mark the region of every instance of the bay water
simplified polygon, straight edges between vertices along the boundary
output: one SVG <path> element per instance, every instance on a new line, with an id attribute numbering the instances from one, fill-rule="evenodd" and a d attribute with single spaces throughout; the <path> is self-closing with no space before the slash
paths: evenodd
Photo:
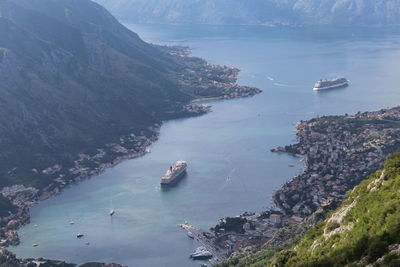
<path id="1" fill-rule="evenodd" d="M 215 225 L 221 217 L 239 215 L 246 211 L 260 211 L 271 205 L 270 197 L 275 190 L 303 169 L 298 159 L 291 156 L 269 152 L 271 148 L 295 142 L 294 123 L 317 116 L 350 113 L 391 107 L 400 103 L 400 30 L 395 28 L 330 28 L 326 27 L 274 28 L 251 26 L 177 25 L 139 25 L 126 23 L 127 27 L 138 33 L 146 41 L 158 44 L 190 46 L 193 50 L 193 54 L 204 58 L 212 63 L 238 67 L 241 71 L 239 84 L 260 87 L 265 92 L 252 98 L 218 101 L 212 101 L 213 111 L 205 116 L 165 122 L 161 129 L 160 139 L 152 145 L 150 153 L 143 157 L 126 161 L 98 176 L 69 187 L 61 194 L 42 202 L 31 209 L 31 223 L 19 230 L 21 245 L 10 249 L 20 257 L 42 257 L 80 263 L 91 261 L 104 262 L 115 262 L 132 266 L 199 266 L 199 262 L 190 261 L 189 255 L 198 246 L 197 242 L 187 237 L 185 232 L 179 228 L 177 224 L 187 221 L 191 224 L 207 229 Z M 160 177 L 177 160 L 188 160 L 188 175 L 176 187 L 165 190 L 159 187 Z M 318 79 L 345 75 L 350 81 L 350 86 L 346 88 L 314 93 L 311 88 Z M 111 219 L 108 213 L 112 207 L 117 211 Z M 81 239 L 76 238 L 77 232 L 86 235 Z M 31 247 L 36 242 L 39 247 Z"/>

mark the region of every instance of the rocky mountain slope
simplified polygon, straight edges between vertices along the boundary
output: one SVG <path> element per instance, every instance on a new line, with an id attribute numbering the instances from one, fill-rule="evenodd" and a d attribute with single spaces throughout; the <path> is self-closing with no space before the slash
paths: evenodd
<path id="1" fill-rule="evenodd" d="M 206 24 L 226 24 L 279 25 L 320 24 L 351 25 L 387 25 L 400 23 L 400 0 L 282 0 L 248 0 L 244 1 L 230 0 L 110 0 L 95 0 L 103 5 L 120 18 L 128 21 L 144 23 L 183 23 Z"/>
<path id="2" fill-rule="evenodd" d="M 378 171 L 369 178 L 349 192 L 347 200 L 343 202 L 341 206 L 327 215 L 325 219 L 309 230 L 299 242 L 290 242 L 289 248 L 279 251 L 279 247 L 267 247 L 252 255 L 239 259 L 237 258 L 221 264 L 218 266 L 272 266 L 276 267 L 291 266 L 393 266 L 400 266 L 400 224 L 400 153 L 394 153 L 386 161 L 383 169 Z M 291 231 L 285 231 L 287 236 Z M 273 252 L 278 251 L 272 258 Z M 276 246 L 288 244 L 276 244 Z"/>
<path id="3" fill-rule="evenodd" d="M 246 89 L 235 84 L 238 71 L 232 68 L 209 65 L 203 60 L 191 57 L 185 49 L 161 47 L 148 44 L 123 26 L 102 7 L 88 0 L 7 0 L 0 2 L 0 137 L 0 187 L 17 183 L 43 188 L 56 176 L 54 170 L 63 178 L 69 168 L 74 167 L 79 153 L 84 153 L 84 157 L 105 152 L 97 150 L 108 144 L 121 144 L 121 138 L 132 145 L 139 143 L 138 136 L 147 139 L 155 136 L 154 126 L 166 119 L 199 114 L 205 111 L 187 104 L 193 99 L 200 97 L 232 97 L 240 95 Z M 111 155 L 105 162 L 110 162 L 115 155 Z"/>

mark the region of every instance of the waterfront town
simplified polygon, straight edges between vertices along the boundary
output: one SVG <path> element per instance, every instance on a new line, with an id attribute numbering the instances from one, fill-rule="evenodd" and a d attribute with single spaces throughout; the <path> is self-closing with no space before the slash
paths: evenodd
<path id="1" fill-rule="evenodd" d="M 202 231 L 186 224 L 181 226 L 195 234 L 195 238 L 213 254 L 215 263 L 225 259 L 233 253 L 249 247 L 261 245 L 270 242 L 276 232 L 283 227 L 297 224 L 317 210 L 322 205 L 332 200 L 343 200 L 347 191 L 370 174 L 381 167 L 386 155 L 398 149 L 400 133 L 400 107 L 391 109 L 340 116 L 328 116 L 300 122 L 296 126 L 298 143 L 272 149 L 275 153 L 289 153 L 299 157 L 304 163 L 304 172 L 282 186 L 273 196 L 274 205 L 268 210 L 256 213 L 246 212 L 240 216 L 223 218 L 219 223 L 209 231 Z M 106 169 L 126 159 L 141 156 L 149 152 L 149 145 L 157 139 L 160 125 L 157 124 L 148 131 L 154 134 L 137 136 L 133 134 L 120 139 L 119 143 L 110 144 L 93 155 L 79 154 L 74 166 L 66 170 L 60 163 L 42 170 L 32 169 L 33 174 L 39 172 L 43 175 L 52 175 L 55 181 L 41 191 L 35 188 L 22 185 L 15 185 L 3 188 L 0 193 L 17 207 L 17 211 L 1 219 L 2 228 L 0 246 L 16 245 L 19 241 L 17 229 L 25 223 L 29 222 L 29 207 L 38 201 L 60 192 L 70 184 L 100 173 Z M 188 110 L 201 113 L 210 111 L 210 106 L 204 105 L 190 104 Z M 114 155 L 111 161 L 109 154 Z"/>
<path id="2" fill-rule="evenodd" d="M 256 213 L 246 212 L 240 216 L 223 218 L 216 226 L 207 231 L 203 231 L 187 224 L 180 225 L 193 235 L 208 251 L 212 251 L 213 263 L 220 262 L 236 252 L 253 246 L 257 246 L 271 242 L 276 232 L 283 227 L 299 224 L 321 206 L 333 200 L 342 201 L 345 197 L 346 192 L 367 176 L 381 167 L 385 157 L 399 148 L 400 126 L 400 107 L 391 109 L 340 116 L 328 116 L 300 122 L 296 126 L 298 143 L 272 149 L 275 153 L 289 153 L 299 157 L 304 163 L 304 172 L 282 186 L 273 196 L 274 205 L 268 210 Z M 17 207 L 17 211 L 1 219 L 2 228 L 0 246 L 16 245 L 19 241 L 17 229 L 25 223 L 29 222 L 29 207 L 38 201 L 60 192 L 70 184 L 100 173 L 106 169 L 126 159 L 141 156 L 149 152 L 149 145 L 157 139 L 160 124 L 148 129 L 153 135 L 132 135 L 121 137 L 119 143 L 110 144 L 93 155 L 79 154 L 74 166 L 66 170 L 60 163 L 42 170 L 32 169 L 33 173 L 53 176 L 55 181 L 41 191 L 35 188 L 22 185 L 15 185 L 3 188 L 0 193 Z M 191 112 L 205 113 L 210 111 L 210 105 L 189 104 L 187 109 Z M 111 161 L 109 154 L 114 155 Z"/>
<path id="3" fill-rule="evenodd" d="M 203 231 L 197 238 L 204 247 L 210 247 L 210 252 L 217 251 L 213 263 L 218 262 L 241 250 L 274 242 L 278 239 L 275 235 L 277 231 L 286 227 L 301 225 L 301 229 L 310 227 L 318 221 L 315 217 L 322 219 L 321 207 L 334 207 L 346 198 L 346 192 L 350 190 L 362 180 L 383 166 L 384 159 L 391 153 L 398 150 L 400 146 L 400 107 L 372 112 L 359 113 L 355 115 L 333 116 L 322 117 L 300 122 L 296 126 L 298 143 L 272 149 L 272 152 L 281 153 L 289 153 L 299 157 L 304 163 L 304 171 L 286 183 L 273 194 L 273 206 L 268 210 L 256 213 L 246 212 L 238 217 L 229 217 L 221 219 L 219 224 L 207 231 Z M 192 226 L 186 224 L 182 227 L 191 232 L 202 232 L 198 229 L 194 230 Z M 304 226 L 305 219 L 312 217 L 312 225 Z"/>
<path id="4" fill-rule="evenodd" d="M 386 156 L 399 148 L 400 126 L 400 107 L 372 112 L 366 112 L 353 115 L 322 117 L 300 122 L 296 126 L 298 143 L 271 149 L 277 153 L 289 153 L 298 157 L 304 164 L 304 171 L 276 191 L 273 196 L 273 206 L 268 210 L 255 213 L 246 212 L 240 216 L 223 218 L 216 226 L 207 231 L 203 231 L 187 224 L 180 225 L 194 236 L 213 257 L 212 262 L 216 263 L 243 249 L 271 242 L 279 229 L 302 223 L 305 218 L 311 215 L 320 207 L 332 202 L 344 200 L 347 192 L 370 174 L 381 167 Z M 124 160 L 142 156 L 150 152 L 149 146 L 158 139 L 160 124 L 155 124 L 145 131 L 120 137 L 118 141 L 97 149 L 94 153 L 79 153 L 72 166 L 64 166 L 61 162 L 42 169 L 32 168 L 31 174 L 52 177 L 52 182 L 42 189 L 19 184 L 2 188 L 0 194 L 11 202 L 16 208 L 14 212 L 0 219 L 0 246 L 17 245 L 19 241 L 17 229 L 29 221 L 29 208 L 37 202 L 59 193 L 69 185 L 99 174 Z M 238 69 L 196 62 L 192 64 L 188 63 L 186 73 L 206 73 L 208 78 L 197 81 L 181 79 L 189 84 L 198 83 L 198 86 L 217 91 L 223 91 L 223 95 L 197 100 L 218 99 L 226 99 L 252 96 L 262 91 L 253 87 L 240 86 L 236 84 Z M 196 100 L 184 106 L 178 111 L 170 111 L 185 116 L 198 116 L 211 111 L 211 106 L 207 104 L 198 104 Z M 190 54 L 180 50 L 174 50 L 186 59 L 191 58 Z M 200 60 L 193 57 L 194 62 Z M 173 113 L 171 117 L 177 117 Z"/>
<path id="5" fill-rule="evenodd" d="M 80 181 L 100 174 L 109 168 L 125 160 L 140 157 L 150 152 L 149 146 L 158 139 L 161 124 L 157 123 L 138 134 L 132 133 L 128 135 L 120 137 L 115 143 L 106 144 L 104 147 L 96 149 L 93 153 L 79 153 L 71 166 L 65 166 L 61 163 L 55 164 L 42 169 L 33 168 L 29 171 L 32 175 L 50 177 L 52 182 L 42 189 L 18 184 L 4 187 L 0 190 L 0 194 L 14 205 L 15 211 L 7 215 L 0 218 L 0 246 L 4 247 L 20 244 L 17 229 L 30 221 L 29 209 L 32 205 L 38 202 L 60 193 L 65 188 Z M 226 99 L 242 97 L 249 97 L 261 92 L 258 88 L 252 87 L 240 86 L 235 83 L 239 71 L 235 68 L 223 67 L 208 64 L 204 61 L 202 69 L 197 71 L 207 71 L 209 79 L 204 86 L 207 87 L 209 82 L 218 77 L 220 81 L 213 84 L 217 91 L 223 89 L 223 94 L 217 99 Z M 211 112 L 211 106 L 208 104 L 194 103 L 199 101 L 194 101 L 183 106 L 180 110 L 171 111 L 171 117 L 175 118 L 177 113 L 181 117 L 186 117 L 199 116 Z M 190 57 L 186 53 L 183 57 Z M 198 61 L 196 57 L 192 59 Z M 195 63 L 191 66 L 197 66 Z"/>
<path id="6" fill-rule="evenodd" d="M 193 100 L 192 102 L 196 102 L 208 100 L 225 99 L 233 99 L 253 96 L 262 92 L 260 88 L 239 85 L 236 83 L 240 71 L 238 68 L 211 64 L 200 58 L 192 56 L 190 48 L 184 47 L 176 46 L 174 47 L 163 47 L 167 53 L 173 56 L 178 56 L 186 66 L 186 68 L 182 70 L 183 72 L 179 77 L 179 81 L 183 88 L 197 88 L 195 92 L 189 91 L 188 93 L 193 94 L 197 94 L 197 91 L 203 91 L 207 96 Z"/>

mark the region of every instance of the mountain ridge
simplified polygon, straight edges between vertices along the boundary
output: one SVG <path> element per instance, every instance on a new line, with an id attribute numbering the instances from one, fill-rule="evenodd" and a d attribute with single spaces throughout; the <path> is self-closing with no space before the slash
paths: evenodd
<path id="1" fill-rule="evenodd" d="M 290 25 L 375 25 L 400 25 L 400 0 L 395 0 L 386 1 L 380 0 L 286 0 L 282 1 L 276 0 L 253 0 L 245 1 L 223 0 L 206 0 L 202 1 L 194 0 L 153 0 L 149 1 L 143 0 L 94 0 L 106 7 L 114 14 L 125 21 L 139 23 L 217 24 L 246 25 L 267 25 L 271 26 Z"/>
<path id="2" fill-rule="evenodd" d="M 89 176 L 118 158 L 142 154 L 149 142 L 156 140 L 159 127 L 163 120 L 204 114 L 208 109 L 190 102 L 196 98 L 219 97 L 233 98 L 258 93 L 259 89 L 236 85 L 238 69 L 213 65 L 193 56 L 184 48 L 163 47 L 146 43 L 137 35 L 119 23 L 107 10 L 90 0 L 7 0 L 1 2 L 0 33 L 0 107 L 0 144 L 2 148 L 0 155 L 0 187 L 18 184 L 35 187 L 41 190 L 51 185 L 51 190 L 63 185 L 53 180 L 60 179 L 70 182 Z M 98 157 L 77 165 L 77 161 L 83 161 L 82 154 L 86 157 Z"/>

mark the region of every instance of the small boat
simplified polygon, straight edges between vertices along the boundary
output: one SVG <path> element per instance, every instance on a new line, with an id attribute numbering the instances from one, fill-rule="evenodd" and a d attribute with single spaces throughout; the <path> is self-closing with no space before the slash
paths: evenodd
<path id="1" fill-rule="evenodd" d="M 109 215 L 112 216 L 115 214 L 115 211 L 113 207 L 113 196 L 111 196 L 110 203 L 110 208 Z"/>
<path id="2" fill-rule="evenodd" d="M 194 236 L 192 232 L 187 232 L 188 237 L 192 239 L 194 239 Z"/>
<path id="3" fill-rule="evenodd" d="M 72 225 L 76 223 L 74 221 L 70 221 L 69 224 Z"/>
<path id="4" fill-rule="evenodd" d="M 35 243 L 31 246 L 35 247 L 39 246 L 39 245 Z"/>
<path id="5" fill-rule="evenodd" d="M 77 236 L 77 238 L 81 238 L 85 235 L 84 234 L 78 233 Z"/>

